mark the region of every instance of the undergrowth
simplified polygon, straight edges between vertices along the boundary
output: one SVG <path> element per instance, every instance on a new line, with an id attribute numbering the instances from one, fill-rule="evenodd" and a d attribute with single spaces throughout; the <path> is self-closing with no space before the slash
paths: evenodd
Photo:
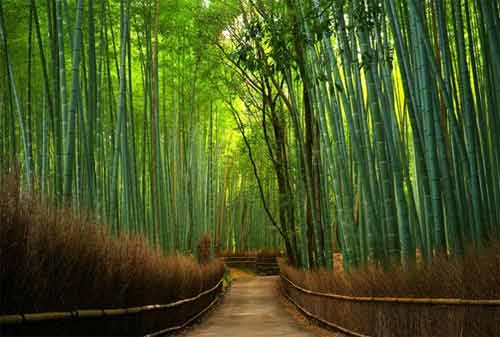
<path id="1" fill-rule="evenodd" d="M 462 258 L 436 257 L 431 265 L 420 264 L 407 272 L 397 267 L 387 270 L 372 267 L 349 272 L 335 272 L 326 270 L 306 271 L 294 268 L 280 260 L 281 272 L 295 283 L 307 289 L 320 292 L 354 296 L 432 298 L 500 299 L 500 242 L 492 242 L 479 250 L 470 248 Z M 374 336 L 500 336 L 500 306 L 456 306 L 412 304 L 352 302 L 308 295 L 298 291 L 283 281 L 287 293 L 302 306 L 319 317 L 359 333 Z"/>
<path id="2" fill-rule="evenodd" d="M 194 258 L 178 255 L 167 257 L 149 246 L 144 238 L 124 234 L 115 239 L 106 231 L 107 226 L 98 223 L 89 216 L 78 216 L 68 209 L 57 209 L 31 196 L 20 193 L 18 180 L 14 174 L 0 180 L 0 315 L 60 311 L 69 311 L 80 309 L 120 308 L 167 303 L 194 296 L 214 286 L 224 273 L 224 266 L 219 260 L 200 264 Z M 179 310 L 179 315 L 188 315 L 190 310 Z"/>

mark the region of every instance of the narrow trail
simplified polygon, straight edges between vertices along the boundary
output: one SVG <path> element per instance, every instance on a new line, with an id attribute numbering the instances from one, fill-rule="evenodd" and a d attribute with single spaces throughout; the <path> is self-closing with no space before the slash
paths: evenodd
<path id="1" fill-rule="evenodd" d="M 272 337 L 276 336 L 299 337 L 310 337 L 315 336 L 299 325 L 285 310 L 276 297 L 276 286 L 279 278 L 275 276 L 268 276 L 264 277 L 246 277 L 237 280 L 225 296 L 224 303 L 218 308 L 199 326 L 188 332 L 185 336 L 190 337 L 206 337 L 210 336 L 225 337 Z"/>

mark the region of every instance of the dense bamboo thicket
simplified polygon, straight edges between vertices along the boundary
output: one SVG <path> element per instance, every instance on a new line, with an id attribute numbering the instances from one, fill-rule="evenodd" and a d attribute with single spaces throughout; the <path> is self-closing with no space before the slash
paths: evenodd
<path id="1" fill-rule="evenodd" d="M 221 1 L 197 0 L 168 1 L 48 0 L 44 2 L 3 0 L 0 6 L 0 153 L 3 168 L 12 159 L 20 164 L 24 189 L 54 203 L 94 212 L 109 223 L 114 236 L 124 232 L 145 233 L 151 242 L 165 251 L 194 251 L 200 234 L 210 232 L 217 250 L 243 251 L 269 247 L 285 249 L 292 265 L 308 267 L 332 267 L 334 251 L 340 250 L 347 269 L 369 264 L 413 266 L 418 256 L 430 264 L 436 255 L 463 256 L 465 246 L 481 247 L 487 238 L 498 236 L 500 191 L 498 162 L 500 47 L 500 4 L 498 0 L 352 0 Z"/>
<path id="2" fill-rule="evenodd" d="M 356 282 L 356 271 L 368 267 L 387 271 L 375 282 L 377 288 L 393 276 L 409 277 L 416 271 L 428 271 L 431 278 L 395 279 L 401 287 L 435 283 L 436 288 L 422 285 L 417 295 L 474 286 L 461 270 L 475 270 L 486 275 L 488 267 L 481 264 L 482 253 L 494 261 L 499 253 L 490 251 L 487 244 L 500 238 L 500 143 L 500 0 L 64 0 L 0 0 L 0 172 L 19 166 L 22 194 L 35 195 L 46 204 L 66 208 L 83 217 L 89 213 L 108 225 L 111 237 L 120 239 L 127 233 L 143 235 L 156 250 L 154 254 L 179 252 L 209 259 L 211 247 L 221 255 L 266 250 L 285 251 L 289 264 L 296 268 L 343 270 Z M 82 252 L 99 251 L 100 231 L 91 226 L 89 237 L 81 243 Z M 498 296 L 478 283 L 473 296 Z M 75 230 L 86 234 L 85 221 L 74 218 Z M 451 275 L 432 278 L 441 264 Z M 130 243 L 125 250 L 140 249 Z"/>
<path id="3" fill-rule="evenodd" d="M 255 249 L 280 246 L 279 234 L 264 216 L 248 164 L 239 162 L 241 147 L 236 143 L 231 119 L 220 96 L 216 95 L 217 77 L 224 71 L 216 50 L 207 35 L 217 36 L 235 11 L 228 11 L 217 17 L 223 22 L 204 26 L 209 10 L 202 1 L 142 1 L 76 0 L 20 1 L 4 0 L 0 6 L 0 172 L 17 162 L 22 172 L 23 188 L 59 206 L 70 206 L 77 212 L 98 214 L 116 236 L 126 232 L 145 234 L 151 243 L 168 252 L 194 252 L 201 233 L 211 233 L 216 249 Z M 272 187 L 266 193 L 273 194 Z"/>
<path id="4" fill-rule="evenodd" d="M 250 138 L 257 131 L 270 159 L 278 186 L 279 214 L 268 214 L 278 223 L 292 264 L 308 266 L 332 266 L 332 245 L 341 249 L 346 266 L 354 267 L 368 263 L 383 264 L 401 263 L 407 267 L 415 263 L 417 251 L 428 264 L 436 254 L 463 255 L 464 247 L 471 244 L 480 248 L 489 235 L 497 236 L 499 227 L 498 136 L 499 126 L 498 82 L 500 51 L 499 1 L 431 1 L 397 0 L 313 1 L 290 0 L 281 2 L 241 0 L 239 4 L 240 14 L 227 30 L 219 46 L 234 74 L 225 76 L 237 95 L 226 102 L 230 107 L 249 151 L 258 151 Z M 235 84 L 244 81 L 244 88 Z"/>

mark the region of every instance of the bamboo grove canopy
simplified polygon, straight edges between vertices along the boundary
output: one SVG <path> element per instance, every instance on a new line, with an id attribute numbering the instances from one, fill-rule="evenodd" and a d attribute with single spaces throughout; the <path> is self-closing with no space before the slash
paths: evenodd
<path id="1" fill-rule="evenodd" d="M 412 265 L 419 255 L 427 263 L 437 254 L 461 255 L 468 246 L 480 247 L 500 229 L 499 135 L 500 127 L 500 1 L 496 0 L 204 0 L 89 0 L 5 1 L 0 2 L 0 154 L 3 166 L 17 158 L 26 188 L 61 205 L 68 204 L 78 209 L 90 209 L 111 224 L 112 232 L 129 231 L 143 233 L 165 251 L 192 250 L 202 232 L 210 232 L 218 249 L 242 250 L 284 246 L 291 263 L 303 267 L 332 266 L 333 251 L 341 250 L 347 268 L 370 263 Z"/>

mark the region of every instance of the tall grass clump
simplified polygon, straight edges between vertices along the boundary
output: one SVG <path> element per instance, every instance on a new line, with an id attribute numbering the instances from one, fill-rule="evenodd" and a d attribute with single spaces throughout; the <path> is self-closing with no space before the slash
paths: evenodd
<path id="1" fill-rule="evenodd" d="M 204 233 L 200 238 L 197 248 L 198 261 L 202 264 L 206 264 L 210 262 L 212 258 L 212 240 L 209 234 L 208 233 Z"/>
<path id="2" fill-rule="evenodd" d="M 413 269 L 405 271 L 400 267 L 394 267 L 390 270 L 371 267 L 349 272 L 337 272 L 321 269 L 314 271 L 307 271 L 294 268 L 280 260 L 281 273 L 297 285 L 309 290 L 324 293 L 362 297 L 433 298 L 488 299 L 500 299 L 500 242 L 492 242 L 479 251 L 475 249 L 470 248 L 462 259 L 453 259 L 442 256 L 435 258 L 431 264 L 420 264 Z M 315 296 L 301 292 L 284 280 L 283 287 L 287 294 L 302 307 L 322 319 L 356 332 L 371 336 L 497 336 L 500 331 L 500 306 L 486 306 L 387 303 L 373 302 L 360 302 Z"/>
<path id="3" fill-rule="evenodd" d="M 201 291 L 212 288 L 221 278 L 224 272 L 223 263 L 214 261 L 200 265 L 194 258 L 178 255 L 166 257 L 159 251 L 151 248 L 145 239 L 122 234 L 113 239 L 104 226 L 90 216 L 78 216 L 68 209 L 57 209 L 21 192 L 16 175 L 0 178 L 0 315 L 45 312 L 70 311 L 81 309 L 96 309 L 123 308 L 153 304 L 163 304 L 198 295 Z M 186 320 L 206 306 L 206 298 L 189 304 L 192 308 L 179 307 L 169 313 L 169 319 L 162 318 L 165 325 L 177 324 Z M 157 323 L 151 324 L 142 323 L 142 328 L 163 328 Z M 119 330 L 108 333 L 126 333 Z M 98 334 L 107 334 L 102 329 Z M 139 331 L 146 334 L 150 331 Z"/>

